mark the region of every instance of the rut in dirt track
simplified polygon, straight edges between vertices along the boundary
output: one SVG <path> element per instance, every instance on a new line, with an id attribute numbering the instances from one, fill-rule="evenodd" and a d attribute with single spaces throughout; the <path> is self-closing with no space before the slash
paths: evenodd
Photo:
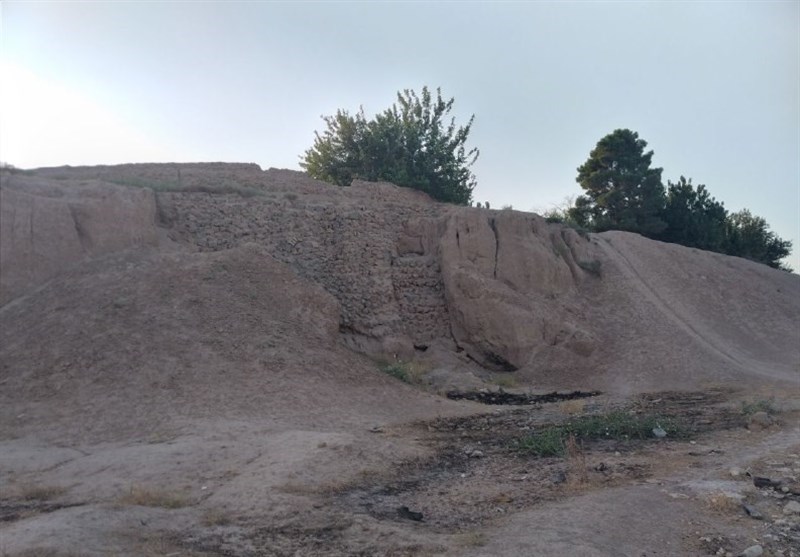
<path id="1" fill-rule="evenodd" d="M 742 353 L 712 331 L 692 320 L 681 312 L 680 308 L 666 302 L 656 289 L 652 288 L 626 255 L 616 248 L 608 238 L 603 238 L 598 244 L 606 255 L 611 259 L 640 295 L 654 306 L 663 315 L 671 322 L 709 352 L 722 359 L 739 370 L 749 374 L 754 374 L 774 379 L 794 379 L 790 375 L 782 373 L 772 367 L 753 359 Z"/>

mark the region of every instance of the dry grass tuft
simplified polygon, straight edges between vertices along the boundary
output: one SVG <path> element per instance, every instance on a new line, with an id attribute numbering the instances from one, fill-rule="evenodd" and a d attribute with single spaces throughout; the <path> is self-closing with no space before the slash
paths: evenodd
<path id="1" fill-rule="evenodd" d="M 507 374 L 497 375 L 493 376 L 490 381 L 495 385 L 502 388 L 514 388 L 518 386 L 518 382 L 516 377 L 512 375 Z"/>
<path id="2" fill-rule="evenodd" d="M 708 496 L 707 503 L 710 508 L 715 511 L 724 514 L 740 513 L 742 504 L 740 499 L 722 491 L 713 493 Z"/>
<path id="3" fill-rule="evenodd" d="M 407 362 L 397 361 L 382 366 L 381 371 L 406 383 L 413 385 L 421 385 L 424 381 L 425 374 L 429 371 L 428 367 L 423 363 L 415 361 Z"/>
<path id="4" fill-rule="evenodd" d="M 571 487 L 578 487 L 588 483 L 588 476 L 585 453 L 577 441 L 574 434 L 570 434 L 565 442 L 565 446 L 568 468 L 568 482 Z"/>
<path id="5" fill-rule="evenodd" d="M 485 545 L 488 541 L 486 536 L 482 532 L 476 531 L 471 531 L 458 535 L 458 540 L 461 546 L 466 547 L 480 547 Z"/>
<path id="6" fill-rule="evenodd" d="M 118 499 L 118 503 L 122 505 L 131 505 L 175 509 L 189 506 L 190 502 L 186 494 L 172 491 L 152 489 L 136 486 L 132 486 L 128 492 Z"/>
<path id="7" fill-rule="evenodd" d="M 219 509 L 208 509 L 203 515 L 201 521 L 203 525 L 207 527 L 220 526 L 225 526 L 232 523 L 232 518 L 230 514 Z"/>
<path id="8" fill-rule="evenodd" d="M 569 415 L 574 415 L 581 414 L 584 412 L 586 404 L 586 399 L 573 399 L 571 400 L 564 400 L 558 404 L 558 409 L 562 414 Z"/>
<path id="9" fill-rule="evenodd" d="M 18 498 L 25 501 L 49 501 L 58 498 L 67 491 L 66 487 L 54 485 L 47 485 L 28 483 L 17 485 L 16 492 Z"/>

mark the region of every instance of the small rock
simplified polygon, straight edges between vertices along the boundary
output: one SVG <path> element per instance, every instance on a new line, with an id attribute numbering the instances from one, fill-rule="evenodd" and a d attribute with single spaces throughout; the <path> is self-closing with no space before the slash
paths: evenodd
<path id="1" fill-rule="evenodd" d="M 402 506 L 397 509 L 398 515 L 402 518 L 409 519 L 415 521 L 423 521 L 423 513 L 410 510 L 407 506 Z"/>
<path id="2" fill-rule="evenodd" d="M 765 477 L 753 476 L 753 482 L 756 488 L 775 488 L 780 487 L 781 481 L 775 481 Z"/>
<path id="3" fill-rule="evenodd" d="M 729 474 L 733 477 L 736 478 L 741 476 L 743 472 L 741 468 L 737 467 L 733 467 L 729 470 Z"/>
<path id="4" fill-rule="evenodd" d="M 763 520 L 764 518 L 763 514 L 753 507 L 747 504 L 743 504 L 743 507 L 747 515 L 754 519 L 759 520 Z"/>
<path id="5" fill-rule="evenodd" d="M 774 422 L 773 418 L 766 412 L 761 411 L 755 413 L 749 418 L 748 423 L 748 429 L 755 431 L 759 431 L 767 428 L 771 426 Z"/>
<path id="6" fill-rule="evenodd" d="M 652 430 L 653 435 L 657 438 L 663 438 L 667 436 L 667 432 L 659 425 L 655 426 Z"/>
<path id="7" fill-rule="evenodd" d="M 761 545 L 753 545 L 744 550 L 740 555 L 743 557 L 760 557 L 763 553 L 763 549 Z"/>
<path id="8" fill-rule="evenodd" d="M 796 501 L 790 501 L 784 506 L 783 510 L 783 514 L 789 515 L 792 514 L 800 514 L 800 504 Z"/>

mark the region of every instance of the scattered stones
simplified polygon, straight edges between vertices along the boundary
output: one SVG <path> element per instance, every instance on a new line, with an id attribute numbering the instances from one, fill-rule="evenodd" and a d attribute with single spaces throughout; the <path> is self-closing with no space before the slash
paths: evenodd
<path id="1" fill-rule="evenodd" d="M 759 520 L 764 520 L 764 515 L 752 506 L 747 504 L 743 504 L 743 508 L 747 514 L 749 516 L 754 519 Z"/>
<path id="2" fill-rule="evenodd" d="M 740 555 L 742 557 L 760 557 L 763 553 L 763 546 L 756 544 L 745 549 Z"/>
<path id="3" fill-rule="evenodd" d="M 790 501 L 785 505 L 783 509 L 783 513 L 787 515 L 796 514 L 800 514 L 800 504 L 796 501 Z"/>

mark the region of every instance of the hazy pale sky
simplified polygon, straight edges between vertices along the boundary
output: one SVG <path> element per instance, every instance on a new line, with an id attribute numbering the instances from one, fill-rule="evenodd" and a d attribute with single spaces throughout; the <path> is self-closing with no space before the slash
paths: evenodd
<path id="1" fill-rule="evenodd" d="M 264 167 L 294 168 L 323 123 L 319 116 L 363 106 L 369 116 L 388 107 L 402 88 L 441 87 L 445 97 L 455 97 L 454 111 L 460 123 L 476 114 L 470 145 L 480 148 L 475 199 L 526 210 L 545 210 L 582 191 L 575 181 L 576 170 L 600 138 L 618 128 L 631 128 L 647 141 L 665 181 L 683 175 L 705 185 L 731 212 L 745 208 L 765 218 L 780 236 L 794 241 L 793 267 L 800 270 L 800 1 L 710 2 L 148 2 L 4 2 L 0 6 L 2 22 L 0 50 L 0 160 L 22 167 L 140 162 L 253 161 Z"/>

